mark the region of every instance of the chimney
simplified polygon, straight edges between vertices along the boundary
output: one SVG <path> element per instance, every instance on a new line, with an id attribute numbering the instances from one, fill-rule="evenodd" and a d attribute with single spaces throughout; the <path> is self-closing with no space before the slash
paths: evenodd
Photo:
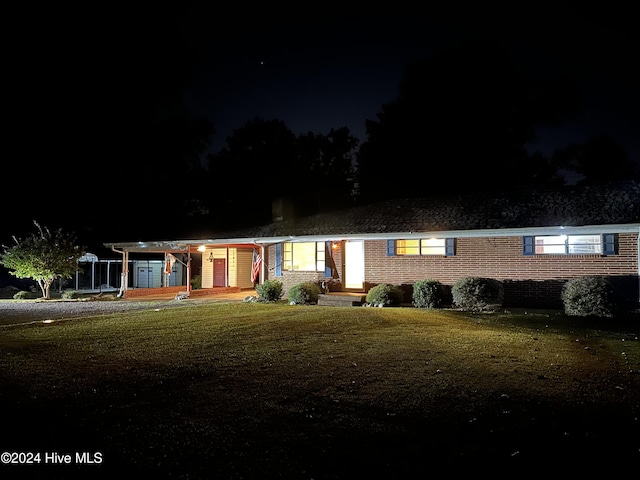
<path id="1" fill-rule="evenodd" d="M 278 197 L 272 201 L 272 222 L 280 222 L 284 220 L 291 220 L 294 216 L 294 209 L 293 202 L 289 199 Z"/>

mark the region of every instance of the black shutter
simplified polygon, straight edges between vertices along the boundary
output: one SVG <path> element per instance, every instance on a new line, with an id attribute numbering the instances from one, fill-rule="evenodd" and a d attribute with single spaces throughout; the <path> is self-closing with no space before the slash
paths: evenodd
<path id="1" fill-rule="evenodd" d="M 327 277 L 332 277 L 332 259 L 331 242 L 326 240 L 325 245 L 325 267 L 324 276 Z"/>
<path id="2" fill-rule="evenodd" d="M 445 239 L 445 256 L 455 256 L 455 239 L 453 238 L 449 238 Z"/>
<path id="3" fill-rule="evenodd" d="M 523 239 L 523 255 L 528 256 L 533 256 L 535 253 L 535 237 L 533 236 L 524 236 Z"/>
<path id="4" fill-rule="evenodd" d="M 281 277 L 282 275 L 282 262 L 283 258 L 282 251 L 282 244 L 280 243 L 275 245 L 275 276 L 277 277 Z"/>
<path id="5" fill-rule="evenodd" d="M 395 240 L 387 240 L 387 256 L 395 256 Z"/>
<path id="6" fill-rule="evenodd" d="M 616 234 L 603 234 L 603 255 L 614 255 L 617 253 L 616 242 Z"/>

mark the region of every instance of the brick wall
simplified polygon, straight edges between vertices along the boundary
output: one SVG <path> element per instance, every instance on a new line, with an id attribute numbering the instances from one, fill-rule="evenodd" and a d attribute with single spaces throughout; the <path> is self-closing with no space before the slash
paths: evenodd
<path id="1" fill-rule="evenodd" d="M 638 234 L 619 234 L 618 243 L 618 254 L 610 256 L 596 255 L 544 255 L 524 256 L 522 252 L 522 237 L 456 238 L 456 255 L 450 257 L 432 256 L 387 256 L 385 240 L 364 241 L 365 261 L 365 281 L 367 288 L 380 283 L 390 283 L 398 285 L 411 284 L 418 280 L 435 279 L 446 285 L 452 285 L 462 276 L 476 276 L 492 278 L 502 281 L 505 291 L 505 306 L 556 307 L 561 306 L 560 292 L 563 284 L 570 278 L 593 275 L 606 275 L 616 279 L 618 285 L 633 302 L 638 302 Z M 323 272 L 283 272 L 283 276 L 275 278 L 275 247 L 271 246 L 266 251 L 267 278 L 282 280 L 285 292 L 293 285 L 306 281 L 320 281 L 325 279 Z M 336 251 L 334 255 L 340 279 L 343 275 L 341 251 Z"/>
<path id="2" fill-rule="evenodd" d="M 319 284 L 323 281 L 330 281 L 330 287 L 335 291 L 340 291 L 342 288 L 342 278 L 343 266 L 342 253 L 340 249 L 332 251 L 333 259 L 337 269 L 337 277 L 332 279 L 325 276 L 324 272 L 298 271 L 285 271 L 281 277 L 275 277 L 275 246 L 271 245 L 265 249 L 265 257 L 264 261 L 266 269 L 266 279 L 281 281 L 283 285 L 284 299 L 289 289 L 293 286 L 307 281 L 314 282 Z"/>
<path id="3" fill-rule="evenodd" d="M 431 278 L 451 286 L 462 276 L 476 276 L 492 278 L 502 281 L 505 287 L 505 304 L 514 306 L 528 304 L 532 306 L 559 306 L 561 287 L 567 279 L 581 276 L 604 275 L 620 278 L 625 289 L 633 289 L 638 279 L 638 263 L 637 234 L 619 234 L 619 254 L 610 256 L 596 255 L 545 255 L 523 256 L 522 251 L 522 237 L 476 238 L 456 238 L 456 255 L 451 257 L 430 257 L 424 256 L 406 257 L 386 255 L 386 240 L 365 242 L 366 281 L 371 284 L 383 283 L 410 284 L 417 280 Z M 635 287 L 636 301 L 638 291 Z"/>

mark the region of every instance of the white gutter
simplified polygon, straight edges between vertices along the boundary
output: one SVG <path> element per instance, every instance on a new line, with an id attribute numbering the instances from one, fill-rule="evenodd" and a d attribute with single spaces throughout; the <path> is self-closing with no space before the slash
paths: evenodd
<path id="1" fill-rule="evenodd" d="M 175 251 L 188 251 L 190 245 L 212 245 L 216 244 L 263 245 L 286 242 L 329 241 L 352 240 L 392 240 L 412 238 L 466 238 L 503 237 L 533 235 L 564 235 L 618 233 L 637 233 L 640 228 L 640 224 L 629 224 L 596 225 L 576 226 L 529 227 L 502 229 L 412 231 L 404 232 L 316 235 L 292 235 L 272 237 L 256 237 L 205 239 L 168 242 L 136 242 L 111 244 L 112 248 L 116 246 L 130 251 L 151 252 L 155 249 L 159 252 L 174 250 Z"/>
<path id="2" fill-rule="evenodd" d="M 564 235 L 614 233 L 636 233 L 640 227 L 640 224 L 622 224 L 618 225 L 565 226 L 520 228 L 501 229 L 432 231 L 381 233 L 322 235 L 314 235 L 288 236 L 252 239 L 252 242 L 258 244 L 268 243 L 318 241 L 363 240 L 386 240 L 433 237 L 440 238 L 470 238 L 493 237 L 504 237 L 534 235 Z"/>
<path id="3" fill-rule="evenodd" d="M 129 274 L 128 268 L 129 264 L 128 263 L 128 253 L 126 250 L 122 251 L 117 250 L 113 244 L 111 248 L 114 252 L 123 254 L 123 264 L 121 276 L 121 285 L 120 290 L 117 296 L 119 297 L 123 297 L 128 288 L 128 272 Z"/>
<path id="4" fill-rule="evenodd" d="M 264 283 L 265 275 L 265 246 L 263 245 L 261 245 L 261 255 L 262 259 L 261 266 L 261 277 L 260 277 Z"/>

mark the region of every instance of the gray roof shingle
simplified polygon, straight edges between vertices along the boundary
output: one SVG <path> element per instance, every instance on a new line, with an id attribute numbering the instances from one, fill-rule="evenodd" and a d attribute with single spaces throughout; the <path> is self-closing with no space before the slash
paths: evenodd
<path id="1" fill-rule="evenodd" d="M 634 223 L 640 222 L 640 185 L 634 181 L 614 186 L 566 187 L 560 191 L 540 190 L 522 191 L 515 194 L 488 194 L 430 198 L 412 198 L 393 200 L 295 219 L 281 221 L 258 227 L 214 235 L 219 238 L 237 238 L 318 235 L 337 235 L 406 232 L 492 229 L 530 227 L 600 225 Z"/>

